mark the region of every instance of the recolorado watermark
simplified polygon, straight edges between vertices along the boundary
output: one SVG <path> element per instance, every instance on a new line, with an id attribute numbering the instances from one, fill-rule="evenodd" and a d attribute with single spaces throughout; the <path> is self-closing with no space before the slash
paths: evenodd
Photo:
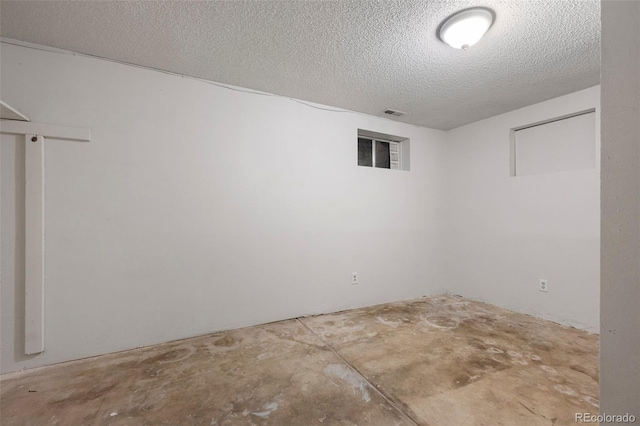
<path id="1" fill-rule="evenodd" d="M 589 413 L 575 413 L 575 422 L 578 423 L 635 423 L 636 417 L 632 414 L 604 414 L 596 415 Z"/>

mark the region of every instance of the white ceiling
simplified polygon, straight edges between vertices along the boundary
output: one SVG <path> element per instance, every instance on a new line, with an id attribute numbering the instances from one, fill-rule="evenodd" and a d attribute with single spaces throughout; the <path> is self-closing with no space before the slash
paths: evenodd
<path id="1" fill-rule="evenodd" d="M 302 1 L 223 1 L 209 2 L 181 1 L 2 1 L 0 5 L 0 34 L 5 37 L 107 58 L 376 115 L 388 108 L 404 111 L 407 115 L 396 120 L 445 130 L 598 84 L 600 71 L 600 2 L 596 0 L 464 0 Z M 441 21 L 458 10 L 479 5 L 492 8 L 496 13 L 494 25 L 480 42 L 466 51 L 452 49 L 437 39 L 436 30 Z"/>

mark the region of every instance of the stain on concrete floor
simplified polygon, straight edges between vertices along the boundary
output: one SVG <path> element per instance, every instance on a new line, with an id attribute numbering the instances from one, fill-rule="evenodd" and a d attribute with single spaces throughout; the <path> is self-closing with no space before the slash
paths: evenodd
<path id="1" fill-rule="evenodd" d="M 3 425 L 412 425 L 573 425 L 575 412 L 598 414 L 598 336 L 582 331 L 455 296 L 445 295 L 281 322 L 220 333 L 8 375 L 2 378 L 0 394 L 0 420 Z"/>

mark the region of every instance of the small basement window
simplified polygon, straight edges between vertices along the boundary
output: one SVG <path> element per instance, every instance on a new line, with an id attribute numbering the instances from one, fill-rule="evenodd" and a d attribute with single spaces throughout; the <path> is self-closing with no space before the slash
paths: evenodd
<path id="1" fill-rule="evenodd" d="M 386 135 L 362 130 L 358 130 L 358 166 L 381 168 L 396 170 L 408 170 L 408 139 L 390 135 Z M 402 158 L 406 155 L 407 158 Z"/>

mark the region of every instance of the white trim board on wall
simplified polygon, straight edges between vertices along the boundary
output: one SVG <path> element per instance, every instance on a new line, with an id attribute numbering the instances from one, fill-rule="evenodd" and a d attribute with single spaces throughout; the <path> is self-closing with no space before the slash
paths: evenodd
<path id="1" fill-rule="evenodd" d="M 89 142 L 91 137 L 90 129 L 52 125 L 12 119 L 1 119 L 0 124 L 0 133 L 9 134 L 23 135 L 25 146 L 25 242 L 24 246 L 25 254 L 25 285 L 24 352 L 27 355 L 39 354 L 45 350 L 45 251 L 44 247 L 45 239 L 45 139 L 49 137 L 53 139 L 62 139 L 72 141 Z M 16 111 L 3 102 L 3 117 L 6 110 Z M 25 115 L 19 114 L 24 120 L 28 120 Z"/>
<path id="2" fill-rule="evenodd" d="M 4 119 L 0 121 L 0 133 L 26 135 L 40 135 L 46 138 L 53 139 L 58 139 L 81 142 L 90 142 L 91 138 L 91 133 L 90 129 L 74 127 L 54 125 L 50 124 L 12 120 L 6 120 Z"/>
<path id="3" fill-rule="evenodd" d="M 44 285 L 45 281 L 44 268 L 45 215 L 44 208 L 45 182 L 44 154 L 44 137 L 35 135 L 25 135 L 25 345 L 24 352 L 28 355 L 44 352 Z"/>

